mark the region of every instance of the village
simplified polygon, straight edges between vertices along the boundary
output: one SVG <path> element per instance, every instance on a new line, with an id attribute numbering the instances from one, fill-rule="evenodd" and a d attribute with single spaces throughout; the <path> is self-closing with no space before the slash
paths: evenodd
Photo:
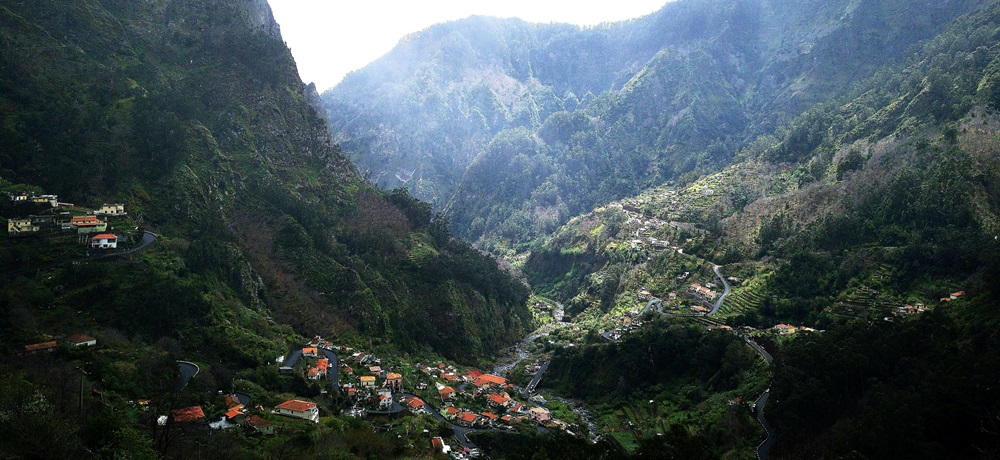
<path id="1" fill-rule="evenodd" d="M 8 201 L 3 208 L 7 219 L 7 233 L 9 237 L 16 238 L 65 233 L 76 234 L 78 243 L 83 244 L 94 254 L 112 254 L 127 237 L 114 233 L 114 227 L 110 226 L 109 219 L 128 215 L 122 203 L 103 204 L 95 209 L 80 209 L 72 203 L 60 202 L 57 195 L 37 194 L 23 191 L 7 193 Z"/>

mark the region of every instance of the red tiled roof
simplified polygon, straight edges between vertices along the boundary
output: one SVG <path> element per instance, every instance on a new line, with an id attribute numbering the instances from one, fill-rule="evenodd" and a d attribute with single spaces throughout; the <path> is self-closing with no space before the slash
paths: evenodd
<path id="1" fill-rule="evenodd" d="M 281 409 L 298 412 L 303 412 L 307 411 L 316 407 L 316 403 L 311 402 L 307 401 L 297 400 L 288 400 L 276 406 L 275 405 L 276 409 Z"/>
<path id="2" fill-rule="evenodd" d="M 493 412 L 483 412 L 481 415 L 492 420 L 494 420 L 498 418 L 498 416 L 497 415 L 492 413 Z"/>
<path id="3" fill-rule="evenodd" d="M 493 393 L 488 396 L 488 400 L 491 402 L 498 404 L 505 404 L 508 400 L 509 402 L 509 398 L 503 396 L 495 393 Z"/>
<path id="4" fill-rule="evenodd" d="M 447 406 L 449 407 L 446 407 L 446 412 L 450 415 L 456 414 L 460 412 L 459 409 L 456 408 L 451 406 Z"/>
<path id="5" fill-rule="evenodd" d="M 478 418 L 476 414 L 469 412 L 461 412 L 457 417 L 459 420 L 471 423 L 475 421 Z"/>
<path id="6" fill-rule="evenodd" d="M 450 394 L 455 392 L 455 390 L 451 387 L 449 386 L 444 388 L 439 391 L 441 395 Z"/>
<path id="7" fill-rule="evenodd" d="M 328 369 L 329 365 L 329 360 L 325 358 L 318 360 L 317 366 L 317 370 L 318 369 L 322 371 L 326 371 Z"/>
<path id="8" fill-rule="evenodd" d="M 92 237 L 92 239 L 104 239 L 115 240 L 118 238 L 116 235 L 108 233 L 102 233 L 104 234 L 99 234 Z"/>
<path id="9" fill-rule="evenodd" d="M 49 341 L 45 342 L 27 345 L 25 347 L 25 351 L 31 352 L 32 351 L 46 350 L 49 349 L 54 348 L 58 345 L 56 341 Z"/>
<path id="10" fill-rule="evenodd" d="M 317 348 L 313 347 L 306 347 L 302 349 L 303 354 L 317 354 L 318 352 Z"/>
<path id="11" fill-rule="evenodd" d="M 397 380 L 402 378 L 402 375 L 398 373 L 388 373 L 386 377 L 387 380 Z"/>
<path id="12" fill-rule="evenodd" d="M 174 422 L 179 423 L 194 422 L 204 418 L 205 416 L 203 410 L 200 406 L 190 406 L 192 407 L 183 408 L 172 411 Z"/>
<path id="13" fill-rule="evenodd" d="M 474 378 L 477 378 L 483 375 L 483 372 L 474 369 L 467 371 L 467 374 Z"/>
<path id="14" fill-rule="evenodd" d="M 238 397 L 234 394 L 226 395 L 225 402 L 228 407 L 239 406 L 237 405 L 242 405 Z"/>
<path id="15" fill-rule="evenodd" d="M 271 423 L 265 419 L 256 415 L 252 415 L 246 419 L 247 422 L 258 427 L 265 428 L 270 427 Z"/>
<path id="16" fill-rule="evenodd" d="M 409 403 L 410 407 L 415 409 L 423 406 L 424 404 L 422 400 L 418 398 L 410 398 Z"/>

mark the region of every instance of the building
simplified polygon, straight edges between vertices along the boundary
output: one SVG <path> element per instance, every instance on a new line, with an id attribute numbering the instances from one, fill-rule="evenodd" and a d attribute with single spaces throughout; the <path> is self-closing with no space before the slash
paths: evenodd
<path id="1" fill-rule="evenodd" d="M 442 437 L 433 437 L 431 441 L 432 446 L 436 453 L 440 453 L 447 454 L 451 452 L 451 447 L 444 443 Z"/>
<path id="2" fill-rule="evenodd" d="M 394 391 L 401 391 L 402 387 L 402 375 L 398 373 L 391 372 L 387 374 L 386 379 L 384 383 L 386 387 L 391 389 Z"/>
<path id="3" fill-rule="evenodd" d="M 93 346 L 97 345 L 97 340 L 94 338 L 84 334 L 74 334 L 67 338 L 68 342 L 75 347 L 88 346 L 86 347 Z"/>
<path id="4" fill-rule="evenodd" d="M 48 341 L 45 342 L 27 345 L 25 347 L 25 353 L 28 354 L 51 352 L 55 351 L 57 347 L 57 341 Z"/>
<path id="5" fill-rule="evenodd" d="M 260 434 L 269 435 L 274 433 L 274 428 L 270 422 L 256 415 L 251 415 L 245 419 L 244 425 L 249 429 Z"/>
<path id="6" fill-rule="evenodd" d="M 246 418 L 245 412 L 245 408 L 243 404 L 238 404 L 228 409 L 225 415 L 226 418 L 229 422 L 238 424 L 242 422 Z"/>
<path id="7" fill-rule="evenodd" d="M 449 386 L 447 386 L 439 390 L 439 393 L 443 401 L 451 400 L 455 397 L 456 393 L 454 389 Z"/>
<path id="8" fill-rule="evenodd" d="M 30 219 L 8 219 L 7 223 L 8 223 L 7 229 L 9 236 L 21 236 L 39 232 L 41 228 L 37 225 L 33 224 Z"/>
<path id="9" fill-rule="evenodd" d="M 124 204 L 102 204 L 102 206 L 93 213 L 96 215 L 105 215 L 112 216 L 125 215 Z"/>
<path id="10" fill-rule="evenodd" d="M 779 334 L 784 335 L 794 334 L 796 331 L 796 327 L 791 325 L 785 324 L 779 324 L 773 327 Z"/>
<path id="11" fill-rule="evenodd" d="M 189 407 L 173 410 L 171 414 L 175 423 L 195 423 L 205 421 L 205 415 L 202 408 L 199 406 L 191 406 Z"/>
<path id="12" fill-rule="evenodd" d="M 113 234 L 107 233 L 103 233 L 95 235 L 91 239 L 91 248 L 108 249 L 117 249 L 117 236 Z"/>
<path id="13" fill-rule="evenodd" d="M 465 411 L 467 412 L 462 412 L 457 415 L 456 419 L 461 423 L 470 426 L 474 425 L 478 421 L 479 417 L 474 413 Z"/>
<path id="14" fill-rule="evenodd" d="M 288 400 L 276 406 L 273 412 L 276 414 L 299 418 L 312 421 L 317 424 L 319 420 L 319 412 L 316 403 L 300 400 Z"/>
<path id="15" fill-rule="evenodd" d="M 97 233 L 107 231 L 107 222 L 103 221 L 92 215 L 86 215 L 84 216 L 77 216 L 71 218 L 68 224 L 68 229 L 76 229 L 79 234 Z"/>
<path id="16" fill-rule="evenodd" d="M 306 357 L 317 357 L 318 355 L 318 349 L 315 347 L 306 347 L 302 349 L 302 355 Z"/>
<path id="17" fill-rule="evenodd" d="M 546 409 L 539 407 L 532 407 L 528 412 L 528 417 L 533 420 L 540 423 L 546 422 L 551 420 L 550 412 Z"/>
<path id="18" fill-rule="evenodd" d="M 363 388 L 374 388 L 376 380 L 374 376 L 360 376 L 360 386 Z"/>

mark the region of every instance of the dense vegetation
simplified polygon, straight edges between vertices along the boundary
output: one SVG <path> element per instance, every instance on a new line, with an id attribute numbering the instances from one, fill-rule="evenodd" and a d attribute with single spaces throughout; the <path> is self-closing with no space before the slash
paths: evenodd
<path id="1" fill-rule="evenodd" d="M 949 20 L 978 6 L 969 0 L 919 9 L 900 1 L 814 1 L 804 2 L 688 0 L 668 3 L 661 11 L 640 19 L 584 29 L 563 25 L 539 25 L 477 17 L 436 26 L 407 38 L 390 54 L 350 76 L 323 96 L 336 139 L 381 187 L 403 186 L 447 211 L 456 234 L 497 251 L 540 239 L 574 216 L 607 201 L 632 195 L 654 184 L 718 168 L 757 135 L 769 133 L 818 102 L 828 100 L 889 62 L 904 57 L 908 46 L 933 36 Z"/>
<path id="2" fill-rule="evenodd" d="M 374 350 L 439 354 L 475 364 L 515 341 L 530 324 L 527 287 L 490 257 L 451 237 L 445 220 L 404 191 L 386 192 L 375 189 L 330 141 L 324 121 L 307 102 L 308 96 L 265 1 L 178 1 L 137 3 L 113 0 L 55 1 L 0 4 L 0 184 L 5 218 L 37 213 L 10 205 L 6 192 L 50 193 L 77 206 L 59 210 L 81 214 L 104 203 L 124 203 L 129 216 L 113 220 L 114 231 L 134 239 L 149 229 L 160 236 L 147 250 L 125 257 L 90 260 L 80 238 L 50 226 L 37 236 L 0 238 L 0 349 L 4 391 L 0 405 L 4 426 L 3 452 L 22 457 L 57 458 L 94 455 L 147 457 L 149 447 L 172 456 L 200 456 L 199 441 L 176 436 L 169 442 L 156 432 L 155 416 L 185 404 L 218 404 L 209 397 L 235 386 L 259 388 L 262 395 L 320 393 L 301 378 L 278 377 L 273 359 L 315 334 L 364 343 Z M 407 448 L 362 424 L 354 427 L 327 427 L 284 438 L 265 452 L 341 449 L 365 458 L 369 453 L 403 455 Z M 34 358 L 19 356 L 25 345 L 81 332 L 97 337 L 99 350 Z M 178 358 L 201 364 L 190 393 L 173 394 Z M 154 399 L 155 410 L 144 412 L 134 406 L 137 399 Z M 248 458 L 235 453 L 253 442 L 233 440 L 234 458 Z"/>

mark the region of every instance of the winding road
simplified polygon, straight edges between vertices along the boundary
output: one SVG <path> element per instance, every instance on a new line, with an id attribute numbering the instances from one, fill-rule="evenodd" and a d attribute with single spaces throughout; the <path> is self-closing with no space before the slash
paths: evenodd
<path id="1" fill-rule="evenodd" d="M 188 361 L 177 361 L 178 363 L 180 375 L 174 387 L 174 393 L 178 393 L 184 389 L 192 377 L 196 376 L 201 369 L 195 364 Z"/>

